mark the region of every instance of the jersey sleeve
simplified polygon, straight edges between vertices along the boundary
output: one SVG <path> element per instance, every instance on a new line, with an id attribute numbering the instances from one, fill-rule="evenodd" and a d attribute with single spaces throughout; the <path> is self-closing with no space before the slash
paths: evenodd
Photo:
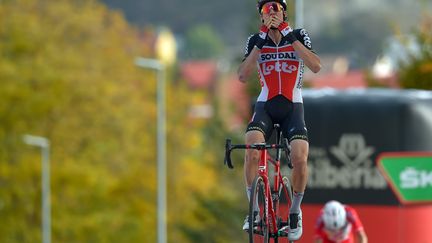
<path id="1" fill-rule="evenodd" d="M 315 53 L 315 52 L 312 47 L 312 42 L 310 37 L 308 33 L 305 29 L 295 29 L 294 32 L 295 37 L 308 49 Z"/>
<path id="2" fill-rule="evenodd" d="M 249 37 L 246 42 L 244 57 L 242 61 L 243 62 L 249 55 L 252 51 L 256 43 L 256 34 L 250 36 Z"/>
<path id="3" fill-rule="evenodd" d="M 344 206 L 346 207 L 347 214 L 347 218 L 348 220 L 352 225 L 352 231 L 355 232 L 363 231 L 364 229 L 361 221 L 359 217 L 359 216 L 354 208 L 348 206 Z"/>

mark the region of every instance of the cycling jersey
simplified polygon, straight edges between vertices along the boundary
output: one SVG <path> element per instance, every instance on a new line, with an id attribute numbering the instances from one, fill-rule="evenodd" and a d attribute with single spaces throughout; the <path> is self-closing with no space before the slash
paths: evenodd
<path id="1" fill-rule="evenodd" d="M 354 243 L 354 233 L 359 232 L 364 230 L 363 226 L 355 209 L 349 206 L 344 205 L 346 211 L 347 223 L 342 229 L 336 232 L 331 232 L 325 229 L 324 223 L 322 217 L 323 211 L 320 212 L 320 215 L 316 223 L 315 232 L 315 238 L 320 239 L 325 243 Z"/>
<path id="2" fill-rule="evenodd" d="M 263 47 L 257 61 L 258 72 L 262 89 L 257 101 L 267 101 L 278 95 L 283 95 L 289 100 L 295 103 L 301 103 L 303 102 L 301 94 L 302 82 L 304 67 L 303 61 L 296 54 L 296 53 L 286 37 L 282 37 L 280 44 L 275 44 L 269 37 L 267 42 Z M 293 33 L 298 40 L 307 48 L 313 52 L 311 40 L 306 30 L 302 29 L 295 29 Z M 249 37 L 246 45 L 245 58 L 250 54 L 256 43 L 260 38 L 258 33 Z"/>
<path id="3" fill-rule="evenodd" d="M 305 125 L 301 92 L 304 66 L 303 61 L 297 56 L 293 46 L 289 43 L 288 38 L 282 36 L 280 43 L 276 44 L 269 38 L 263 47 L 257 61 L 258 70 L 261 86 L 261 91 L 257 99 L 253 116 L 249 123 L 246 131 L 250 131 L 254 130 L 261 131 L 264 135 L 266 140 L 270 137 L 273 129 L 273 124 L 278 123 L 281 125 L 283 136 L 289 140 L 300 139 L 308 141 L 307 129 Z M 292 32 L 298 40 L 308 49 L 313 51 L 310 38 L 304 29 L 296 29 Z M 247 43 L 244 61 L 250 53 L 259 39 L 259 33 L 249 36 Z"/>

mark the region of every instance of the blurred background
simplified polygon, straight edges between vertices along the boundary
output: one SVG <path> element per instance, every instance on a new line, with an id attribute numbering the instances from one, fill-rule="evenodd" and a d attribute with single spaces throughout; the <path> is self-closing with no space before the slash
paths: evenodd
<path id="1" fill-rule="evenodd" d="M 243 179 L 242 152 L 233 154 L 236 170 L 229 170 L 223 164 L 225 137 L 241 144 L 254 100 L 260 88 L 256 79 L 245 85 L 237 81 L 236 70 L 243 57 L 247 38 L 260 27 L 254 0 L 227 1 L 165 0 L 104 0 L 2 0 L 0 7 L 0 242 L 247 242 L 247 235 L 240 230 L 248 209 Z M 343 164 L 329 164 L 341 154 L 337 150 L 354 143 L 354 148 L 370 151 L 354 169 L 373 168 L 376 156 L 385 151 L 431 151 L 432 113 L 432 51 L 432 2 L 428 0 L 356 0 L 302 1 L 288 0 L 288 18 L 291 25 L 307 29 L 312 39 L 313 48 L 321 58 L 323 69 L 317 75 L 307 70 L 304 79 L 306 122 L 310 124 L 311 142 L 311 170 L 330 169 L 328 173 L 342 170 Z M 310 196 L 305 195 L 305 204 L 312 207 L 305 224 L 307 230 L 303 242 L 310 242 L 317 209 L 329 198 L 360 205 L 360 218 L 372 207 L 377 213 L 384 207 L 390 215 L 397 210 L 400 219 L 402 205 L 380 174 L 375 171 L 370 180 L 363 176 L 361 181 L 376 181 L 345 186 L 349 176 L 329 186 L 318 174 L 312 174 L 310 181 Z M 320 115 L 320 104 L 347 104 L 342 114 L 332 106 L 325 107 L 330 113 Z M 362 112 L 348 123 L 345 119 L 366 99 Z M 372 114 L 380 115 L 379 125 L 361 122 Z M 372 223 L 364 216 L 366 232 L 374 231 Z M 389 129 L 384 140 L 375 139 L 385 127 Z M 398 104 L 411 107 L 407 113 L 401 113 Z M 330 123 L 334 133 L 322 134 Z M 333 151 L 333 158 L 325 160 L 328 151 Z M 409 125 L 409 132 L 397 132 Z M 427 192 L 432 196 L 432 182 Z M 409 242 L 399 235 L 400 242 Z M 399 229 L 397 225 L 385 232 Z M 408 122 L 404 117 L 416 117 Z M 429 235 L 424 242 L 432 242 Z M 379 107 L 370 113 L 370 107 Z M 411 133 L 421 139 L 412 139 Z M 363 190 L 361 195 L 354 190 Z M 428 206 L 426 212 L 432 215 Z"/>

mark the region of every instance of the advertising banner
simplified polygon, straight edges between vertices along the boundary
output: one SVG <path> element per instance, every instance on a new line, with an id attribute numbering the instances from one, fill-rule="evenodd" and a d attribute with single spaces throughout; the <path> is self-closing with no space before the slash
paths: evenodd
<path id="1" fill-rule="evenodd" d="M 401 203 L 405 204 L 412 203 L 432 203 L 432 152 L 430 153 L 384 153 L 380 155 L 377 161 L 378 168 L 382 171 L 391 187 Z"/>
<path id="2" fill-rule="evenodd" d="M 305 121 L 308 129 L 309 143 L 309 156 L 308 160 L 309 178 L 304 200 L 307 203 L 322 203 L 333 199 L 352 204 L 385 205 L 398 205 L 400 202 L 376 166 L 376 160 L 379 154 L 384 152 L 407 151 L 432 151 L 432 92 L 426 91 L 389 90 L 385 89 L 342 90 L 307 90 L 303 93 L 304 101 Z"/>

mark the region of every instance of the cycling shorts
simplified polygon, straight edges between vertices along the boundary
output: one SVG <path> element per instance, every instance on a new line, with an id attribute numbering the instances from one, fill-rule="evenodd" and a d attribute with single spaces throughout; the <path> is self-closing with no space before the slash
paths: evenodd
<path id="1" fill-rule="evenodd" d="M 281 95 L 279 95 L 265 102 L 258 102 L 255 104 L 254 113 L 247 127 L 246 132 L 256 130 L 262 132 L 267 142 L 272 134 L 274 128 L 274 124 L 278 124 L 280 125 L 283 136 L 289 140 L 289 142 L 296 139 L 308 140 L 307 130 L 304 119 L 303 103 L 294 103 Z"/>

